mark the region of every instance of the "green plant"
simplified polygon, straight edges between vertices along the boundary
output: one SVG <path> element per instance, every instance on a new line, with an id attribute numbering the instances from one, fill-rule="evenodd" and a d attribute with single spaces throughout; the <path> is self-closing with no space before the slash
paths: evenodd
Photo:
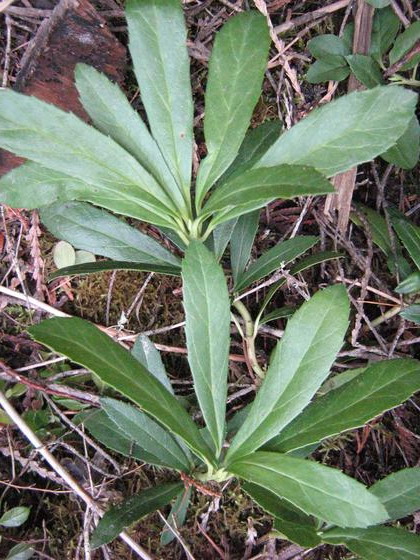
<path id="1" fill-rule="evenodd" d="M 30 513 L 30 508 L 22 506 L 18 506 L 5 511 L 0 518 L 0 526 L 7 528 L 19 527 L 24 523 L 25 523 Z M 12 546 L 4 560 L 27 560 L 33 556 L 35 552 L 31 546 L 25 543 L 22 543 Z"/>
<path id="2" fill-rule="evenodd" d="M 275 527 L 286 538 L 305 547 L 314 547 L 322 543 L 343 544 L 363 558 L 405 559 L 418 557 L 420 539 L 406 530 L 378 525 L 405 516 L 419 508 L 419 468 L 405 469 L 381 481 L 369 489 L 339 471 L 306 458 L 324 439 L 360 426 L 377 415 L 400 404 L 420 387 L 420 362 L 410 359 L 389 360 L 370 365 L 338 387 L 312 400 L 327 377 L 348 327 L 349 302 L 344 287 L 337 285 L 322 290 L 301 306 L 289 321 L 282 339 L 274 349 L 268 370 L 254 401 L 226 423 L 226 405 L 230 328 L 230 300 L 224 275 L 213 254 L 199 241 L 191 241 L 187 250 L 182 269 L 188 357 L 198 406 L 205 425 L 199 428 L 174 394 L 158 353 L 148 339 L 143 337 L 138 340 L 131 354 L 92 325 L 78 318 L 48 320 L 28 329 L 35 339 L 89 369 L 105 383 L 133 402 L 139 409 L 119 399 L 102 397 L 100 411 L 82 412 L 86 427 L 100 440 L 114 450 L 157 466 L 169 468 L 180 474 L 182 480 L 148 489 L 107 512 L 92 536 L 92 546 L 97 547 L 111 540 L 125 527 L 177 497 L 176 512 L 185 507 L 191 487 L 207 488 L 208 483 L 219 483 L 235 477 L 241 481 L 244 491 L 275 518 Z"/>
<path id="3" fill-rule="evenodd" d="M 283 135 L 275 122 L 265 123 L 246 134 L 254 108 L 259 98 L 269 49 L 269 33 L 264 17 L 253 11 L 233 16 L 217 34 L 209 65 L 205 102 L 204 135 L 208 154 L 200 163 L 196 178 L 191 180 L 193 145 L 193 110 L 185 25 L 179 0 L 129 0 L 126 9 L 132 58 L 150 130 L 133 109 L 118 87 L 93 68 L 81 64 L 76 67 L 76 86 L 93 126 L 84 123 L 74 115 L 31 97 L 10 91 L 0 91 L 0 146 L 30 160 L 0 179 L 0 201 L 11 206 L 42 209 L 41 218 L 52 233 L 76 247 L 114 260 L 66 267 L 60 274 L 82 273 L 115 268 L 150 270 L 171 274 L 180 274 L 180 260 L 159 243 L 104 210 L 153 224 L 183 249 L 192 238 L 207 241 L 220 256 L 228 242 L 236 219 L 265 205 L 274 199 L 333 192 L 328 177 L 371 159 L 394 145 L 404 132 L 413 116 L 416 98 L 412 92 L 394 87 L 379 87 L 372 91 L 353 93 L 315 111 Z"/>

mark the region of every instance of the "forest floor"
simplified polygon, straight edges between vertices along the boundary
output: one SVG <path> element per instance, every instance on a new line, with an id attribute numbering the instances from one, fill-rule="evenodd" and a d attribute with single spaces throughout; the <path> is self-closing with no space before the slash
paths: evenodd
<path id="1" fill-rule="evenodd" d="M 47 386 L 55 380 L 64 378 L 70 389 L 98 395 L 99 389 L 88 376 L 71 377 L 71 365 L 55 359 L 50 365 L 51 355 L 30 340 L 25 328 L 41 319 L 63 312 L 89 320 L 127 338 L 129 345 L 138 333 L 147 333 L 162 350 L 163 360 L 179 394 L 189 396 L 192 384 L 186 366 L 180 279 L 154 274 L 120 271 L 47 281 L 54 269 L 53 251 L 57 241 L 41 226 L 37 212 L 1 207 L 0 230 L 0 362 L 3 373 L 10 369 L 24 376 L 20 383 L 0 381 L 15 407 L 66 468 L 104 504 L 118 501 L 160 480 L 171 480 L 172 475 L 114 454 L 111 464 L 102 451 L 94 450 L 80 428 L 76 433 L 71 419 L 85 405 L 37 389 L 38 381 Z M 344 257 L 311 268 L 300 275 L 298 283 L 287 283 L 274 297 L 270 309 L 300 304 L 303 294 L 313 294 L 322 286 L 341 281 L 347 286 L 353 307 L 346 345 L 336 365 L 338 372 L 387 357 L 420 357 L 420 326 L 389 310 L 401 305 L 401 297 L 394 290 L 399 281 L 389 270 L 386 257 L 374 241 L 371 227 L 356 208 L 344 233 L 338 231 L 335 218 L 324 213 L 324 200 L 302 199 L 273 202 L 261 214 L 253 258 L 295 233 L 320 236 L 322 250 L 340 250 Z M 19 528 L 3 530 L 0 553 L 2 559 L 15 543 L 31 543 L 37 559 L 127 559 L 136 557 L 124 543 L 116 542 L 90 554 L 84 546 L 93 520 L 83 504 L 69 491 L 3 415 L 0 430 L 0 510 L 21 505 L 31 507 L 30 519 Z M 354 557 L 344 549 L 323 546 L 307 552 L 273 534 L 271 521 L 232 481 L 219 499 L 196 492 L 185 525 L 179 529 L 178 539 L 165 548 L 159 544 L 163 521 L 156 513 L 129 530 L 131 536 L 159 560 L 197 559 L 337 560 Z M 253 117 L 253 125 L 278 117 L 288 128 L 317 106 L 347 91 L 347 81 L 309 84 L 305 76 L 312 59 L 306 43 L 321 33 L 338 33 L 353 17 L 352 2 L 344 0 L 329 2 L 282 0 L 255 0 L 256 8 L 266 13 L 272 25 L 273 42 L 262 96 Z M 16 87 L 42 97 L 51 83 L 67 84 L 76 58 L 87 59 L 81 29 L 73 29 L 73 58 L 67 58 L 66 33 L 52 37 L 30 70 L 23 68 L 30 44 L 57 5 L 54 0 L 0 1 L 1 36 L 0 65 L 3 87 Z M 415 396 L 405 404 L 370 423 L 367 427 L 327 441 L 316 452 L 317 459 L 340 469 L 368 485 L 401 468 L 420 465 L 420 398 Z M 204 153 L 202 123 L 207 65 L 214 35 L 224 22 L 234 14 L 255 5 L 244 0 L 188 0 L 183 4 L 188 28 L 198 157 Z M 379 160 L 358 168 L 353 200 L 380 212 L 389 205 L 397 208 L 415 223 L 420 224 L 420 168 L 407 172 Z M 126 53 L 127 35 L 121 0 L 95 0 L 92 10 L 101 18 L 97 21 L 83 2 L 86 27 L 89 23 L 109 50 L 93 52 L 123 86 L 133 106 L 142 111 L 141 102 Z M 231 413 L 247 405 L 255 382 L 244 360 L 232 361 L 228 403 Z M 286 320 L 278 318 L 258 336 L 258 358 L 265 363 Z M 420 9 L 405 0 L 392 2 L 403 25 L 420 19 Z M 255 311 L 269 288 L 261 286 L 246 298 L 249 310 Z M 56 92 L 53 102 L 81 111 L 68 84 L 66 99 Z M 17 163 L 4 156 L 0 161 L 0 175 Z M 420 529 L 419 514 L 404 520 L 409 529 Z M 232 353 L 242 356 L 240 339 L 233 340 Z M 141 229 L 156 237 L 160 234 L 151 226 L 141 225 Z"/>

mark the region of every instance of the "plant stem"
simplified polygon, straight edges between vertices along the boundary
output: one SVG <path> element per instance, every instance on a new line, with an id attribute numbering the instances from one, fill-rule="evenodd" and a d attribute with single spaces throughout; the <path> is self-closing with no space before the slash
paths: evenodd
<path id="1" fill-rule="evenodd" d="M 239 300 L 233 302 L 233 305 L 241 316 L 244 322 L 244 340 L 248 359 L 253 370 L 260 379 L 264 378 L 265 374 L 264 370 L 259 366 L 255 350 L 255 332 L 254 323 L 249 312 L 243 303 Z"/>
<path id="2" fill-rule="evenodd" d="M 102 517 L 104 513 L 93 498 L 61 465 L 32 430 L 21 417 L 10 403 L 2 391 L 0 391 L 0 405 L 6 413 L 35 448 L 51 467 L 63 480 L 85 503 L 90 509 Z M 143 560 L 154 560 L 145 550 L 132 540 L 127 533 L 123 532 L 118 536 Z"/>
<path id="3" fill-rule="evenodd" d="M 403 306 L 395 306 L 390 309 L 372 321 L 371 320 L 371 324 L 374 328 L 397 314 L 402 310 Z"/>

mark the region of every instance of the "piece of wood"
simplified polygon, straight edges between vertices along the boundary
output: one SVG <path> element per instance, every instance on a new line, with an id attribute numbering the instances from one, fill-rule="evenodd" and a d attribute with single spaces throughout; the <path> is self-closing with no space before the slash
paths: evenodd
<path id="1" fill-rule="evenodd" d="M 348 225 L 352 199 L 356 181 L 357 171 L 357 167 L 335 176 L 332 181 L 337 194 L 328 195 L 326 200 L 324 212 L 329 215 L 335 210 L 338 214 L 337 223 L 338 229 L 341 234 L 345 234 Z M 363 0 L 357 0 L 355 18 L 355 28 L 353 40 L 353 53 L 362 54 L 366 55 L 369 51 L 371 38 L 374 8 Z M 352 73 L 348 81 L 348 92 L 365 89 Z"/>
<path id="2" fill-rule="evenodd" d="M 74 84 L 74 68 L 79 61 L 89 64 L 108 75 L 114 81 L 123 82 L 126 64 L 126 49 L 110 31 L 105 21 L 88 0 L 61 0 L 48 19 L 44 20 L 22 58 L 20 70 L 16 78 L 15 89 L 53 104 L 65 110 L 73 112 L 83 119 L 89 120 L 79 100 L 78 93 Z M 23 160 L 5 151 L 0 151 L 0 176 L 23 162 Z"/>

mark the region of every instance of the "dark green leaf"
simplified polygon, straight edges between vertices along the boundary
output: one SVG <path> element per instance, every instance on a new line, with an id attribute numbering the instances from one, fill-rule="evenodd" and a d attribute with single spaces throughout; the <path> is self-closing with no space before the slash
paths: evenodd
<path id="1" fill-rule="evenodd" d="M 415 21 L 402 33 L 396 38 L 394 45 L 389 54 L 390 65 L 392 65 L 401 59 L 420 39 L 420 21 Z M 420 61 L 420 54 L 416 54 L 405 64 L 401 67 L 400 71 L 404 71 L 415 67 Z"/>
<path id="2" fill-rule="evenodd" d="M 183 489 L 179 494 L 172 507 L 168 517 L 167 522 L 173 529 L 178 530 L 184 524 L 191 496 L 191 487 Z M 174 540 L 175 534 L 165 525 L 161 535 L 160 542 L 164 547 Z"/>
<path id="3" fill-rule="evenodd" d="M 70 243 L 76 248 L 85 250 L 104 257 L 119 261 L 127 261 L 160 265 L 169 264 L 176 267 L 180 267 L 180 260 L 150 237 L 137 230 L 111 214 L 86 203 L 78 202 L 69 202 L 62 204 L 55 204 L 41 209 L 41 219 L 53 235 Z"/>
<path id="4" fill-rule="evenodd" d="M 408 320 L 415 323 L 416 324 L 420 324 L 420 304 L 414 304 L 404 308 L 404 310 L 400 312 L 400 315 L 407 320 Z"/>
<path id="5" fill-rule="evenodd" d="M 205 194 L 235 159 L 250 123 L 252 113 L 261 93 L 262 82 L 267 62 L 270 39 L 266 18 L 254 10 L 231 17 L 217 35 L 209 63 L 209 70 L 205 98 L 204 132 L 208 153 L 199 168 L 196 187 L 197 207 L 201 206 Z"/>
<path id="6" fill-rule="evenodd" d="M 387 7 L 387 8 L 379 10 L 374 13 L 371 41 L 369 53 L 379 59 L 380 59 L 382 55 L 386 53 L 394 41 L 400 26 L 400 21 L 391 7 Z"/>
<path id="7" fill-rule="evenodd" d="M 133 60 L 136 77 L 140 87 L 142 101 L 146 111 L 153 136 L 157 143 L 170 170 L 182 189 L 185 199 L 189 201 L 193 145 L 193 106 L 190 79 L 190 63 L 186 45 L 187 33 L 181 3 L 177 0 L 130 0 L 126 5 L 126 16 L 128 25 L 130 54 Z"/>
<path id="8" fill-rule="evenodd" d="M 291 198 L 306 195 L 326 194 L 333 191 L 332 185 L 323 175 L 311 168 L 298 165 L 294 166 L 285 164 L 276 167 L 262 168 L 247 171 L 241 175 L 236 176 L 216 189 L 209 199 L 202 212 L 202 216 L 206 216 L 218 211 L 222 211 L 221 215 L 216 215 L 212 223 L 216 224 L 231 218 L 257 209 L 278 198 Z M 229 217 L 226 219 L 226 210 Z"/>
<path id="9" fill-rule="evenodd" d="M 18 189 L 21 201 L 27 200 L 25 207 L 38 207 L 47 202 L 36 202 L 40 188 L 47 182 L 49 191 L 60 191 L 60 197 L 50 201 L 84 200 L 117 212 L 146 220 L 146 212 L 167 215 L 176 213 L 176 208 L 156 181 L 130 154 L 110 138 L 85 123 L 73 114 L 59 109 L 34 97 L 27 96 L 10 90 L 2 90 L 0 94 L 0 144 L 3 148 L 35 162 L 40 165 L 26 164 L 23 171 L 13 170 L 0 182 L 0 194 L 2 202 L 10 189 Z M 25 177 L 25 172 L 29 169 L 32 175 L 31 179 Z"/>
<path id="10" fill-rule="evenodd" d="M 355 378 L 366 370 L 366 367 L 361 367 L 348 370 L 337 374 L 333 373 L 321 387 L 317 393 L 319 396 L 323 396 L 329 392 L 339 388 Z"/>
<path id="11" fill-rule="evenodd" d="M 361 83 L 368 88 L 372 88 L 383 83 L 383 79 L 381 69 L 378 63 L 370 56 L 358 54 L 355 54 L 346 56 L 346 60 L 349 65 L 352 72 L 360 83 Z"/>
<path id="12" fill-rule="evenodd" d="M 240 216 L 233 231 L 230 243 L 231 259 L 231 268 L 235 284 L 237 282 L 244 271 L 250 257 L 255 237 L 258 227 L 260 212 L 259 210 Z"/>
<path id="13" fill-rule="evenodd" d="M 79 275 L 96 273 L 111 270 L 129 270 L 155 272 L 176 276 L 180 276 L 180 270 L 178 267 L 170 265 L 158 265 L 146 263 L 142 264 L 137 262 L 132 263 L 125 261 L 98 261 L 90 263 L 86 263 L 60 269 L 50 275 L 49 279 L 51 280 L 58 277 L 65 276 Z"/>
<path id="14" fill-rule="evenodd" d="M 343 57 L 334 56 L 336 57 L 331 57 L 327 60 L 318 60 L 309 66 L 306 76 L 306 80 L 310 83 L 316 84 L 331 80 L 337 81 L 341 81 L 348 77 L 350 73 L 350 69 Z"/>
<path id="15" fill-rule="evenodd" d="M 420 271 L 418 270 L 411 274 L 401 282 L 398 285 L 395 289 L 396 292 L 402 294 L 408 294 L 415 293 L 420 291 Z"/>
<path id="16" fill-rule="evenodd" d="M 356 206 L 360 211 L 360 212 L 366 216 L 367 222 L 370 228 L 370 232 L 373 241 L 387 256 L 392 254 L 392 243 L 390 237 L 386 220 L 376 211 L 362 204 L 357 204 Z M 356 213 L 352 212 L 350 216 L 352 221 L 359 227 L 364 227 L 363 223 Z"/>
<path id="17" fill-rule="evenodd" d="M 406 219 L 404 215 L 398 212 L 394 209 L 389 209 L 392 224 L 396 232 L 402 243 L 407 250 L 419 270 L 420 270 L 420 227 L 415 225 L 410 221 Z"/>
<path id="18" fill-rule="evenodd" d="M 90 543 L 92 548 L 95 549 L 110 542 L 122 532 L 125 528 L 138 521 L 143 517 L 165 506 L 178 494 L 182 487 L 182 483 L 171 483 L 149 488 L 136 495 L 132 496 L 119 505 L 112 507 L 105 514 L 92 534 Z"/>
<path id="19" fill-rule="evenodd" d="M 402 136 L 398 139 L 397 143 L 380 156 L 386 161 L 404 169 L 411 169 L 416 166 L 419 159 L 420 149 L 420 124 L 415 116 L 410 122 L 409 126 Z"/>
<path id="20" fill-rule="evenodd" d="M 386 411 L 399 405 L 410 397 L 416 391 L 420 389 L 420 362 L 408 359 L 400 360 L 385 360 L 367 367 L 364 372 L 340 387 L 315 400 L 291 423 L 276 437 L 267 444 L 267 448 L 273 451 L 286 452 L 315 443 L 344 431 L 356 428 Z"/>
<path id="21" fill-rule="evenodd" d="M 30 328 L 30 334 L 38 341 L 91 370 L 105 383 L 121 393 L 138 405 L 146 412 L 155 418 L 172 432 L 180 436 L 198 456 L 213 463 L 212 454 L 200 436 L 198 429 L 182 406 L 173 395 L 127 351 L 91 324 L 78 318 L 53 318 Z"/>
<path id="22" fill-rule="evenodd" d="M 349 304 L 346 292 L 343 286 L 337 285 L 318 292 L 309 301 L 304 303 L 288 322 L 284 335 L 277 345 L 271 358 L 269 369 L 248 416 L 232 442 L 227 455 L 227 463 L 260 447 L 275 436 L 297 416 L 307 406 L 319 387 L 329 374 L 330 368 L 342 344 L 348 325 Z"/>
<path id="23" fill-rule="evenodd" d="M 220 260 L 230 240 L 235 227 L 238 220 L 238 218 L 233 218 L 232 220 L 224 222 L 214 228 L 212 235 L 213 241 L 213 251 L 215 255 L 217 260 Z"/>
<path id="24" fill-rule="evenodd" d="M 309 460 L 300 459 L 276 453 L 264 452 L 257 452 L 237 460 L 229 465 L 229 472 L 248 481 L 259 485 L 289 502 L 307 514 L 315 516 L 328 523 L 332 523 L 341 527 L 364 527 L 385 521 L 387 517 L 386 511 L 379 499 L 372 495 L 362 484 L 347 476 L 337 469 L 331 468 Z"/>
<path id="25" fill-rule="evenodd" d="M 135 443 L 147 453 L 156 457 L 155 465 L 166 467 L 181 471 L 190 471 L 190 464 L 185 454 L 170 434 L 155 421 L 139 410 L 132 406 L 116 399 L 102 398 L 101 403 L 102 408 L 113 423 L 125 434 L 126 438 Z"/>
<path id="26" fill-rule="evenodd" d="M 296 236 L 273 247 L 266 252 L 249 266 L 246 272 L 242 274 L 235 287 L 235 291 L 240 291 L 274 271 L 286 265 L 308 250 L 317 243 L 318 238 L 313 236 Z"/>
<path id="27" fill-rule="evenodd" d="M 403 469 L 384 478 L 370 487 L 369 491 L 379 498 L 386 509 L 391 520 L 403 518 L 415 512 L 420 509 L 420 467 L 412 467 Z"/>
<path id="28" fill-rule="evenodd" d="M 390 4 L 391 2 L 391 0 L 366 0 L 366 2 L 375 8 L 380 9 L 384 8 Z"/>
<path id="29" fill-rule="evenodd" d="M 251 483 L 243 483 L 241 486 L 246 493 L 262 508 L 274 517 L 274 528 L 280 532 L 286 539 L 306 548 L 311 548 L 321 544 L 321 539 L 317 536 L 314 520 L 288 502 L 261 486 Z"/>
<path id="30" fill-rule="evenodd" d="M 219 180 L 219 184 L 223 184 L 227 179 L 240 174 L 251 168 L 277 139 L 281 135 L 282 128 L 278 120 L 267 121 L 260 125 L 248 131 L 241 145 L 237 156 L 231 165 Z"/>
<path id="31" fill-rule="evenodd" d="M 186 321 L 185 328 L 189 362 L 194 381 L 195 392 L 207 426 L 216 448 L 216 455 L 220 453 L 224 437 L 230 327 L 230 300 L 223 271 L 216 261 L 214 256 L 199 242 L 191 242 L 187 250 L 182 267 L 184 302 Z"/>
<path id="32" fill-rule="evenodd" d="M 308 49 L 313 57 L 328 61 L 332 58 L 341 58 L 342 62 L 344 62 L 344 56 L 350 54 L 350 51 L 344 41 L 338 36 L 331 34 L 322 34 L 310 40 L 307 45 Z"/>
<path id="33" fill-rule="evenodd" d="M 371 527 L 367 529 L 332 529 L 321 534 L 321 537 L 324 542 L 334 545 L 344 545 L 355 554 L 359 556 L 364 560 L 415 560 L 420 558 L 420 537 L 404 529 L 389 527 Z"/>
<path id="34" fill-rule="evenodd" d="M 316 110 L 282 135 L 258 162 L 255 167 L 271 167 L 287 163 L 313 166 L 328 177 L 349 169 L 360 163 L 368 161 L 387 150 L 401 137 L 413 116 L 417 98 L 416 94 L 400 87 L 379 86 L 370 90 L 348 94 Z"/>
<path id="35" fill-rule="evenodd" d="M 159 183 L 180 210 L 186 206 L 180 189 L 176 183 L 155 141 L 150 134 L 146 126 L 138 114 L 134 111 L 121 89 L 93 67 L 77 63 L 75 72 L 76 84 L 82 104 L 92 120 L 95 127 L 103 133 L 109 136 L 132 155 L 133 155 L 146 170 L 157 179 Z"/>
<path id="36" fill-rule="evenodd" d="M 288 318 L 292 316 L 296 309 L 296 308 L 288 306 L 284 306 L 284 307 L 276 309 L 269 313 L 264 316 L 259 322 L 260 325 L 262 325 L 272 321 L 284 318 Z"/>

